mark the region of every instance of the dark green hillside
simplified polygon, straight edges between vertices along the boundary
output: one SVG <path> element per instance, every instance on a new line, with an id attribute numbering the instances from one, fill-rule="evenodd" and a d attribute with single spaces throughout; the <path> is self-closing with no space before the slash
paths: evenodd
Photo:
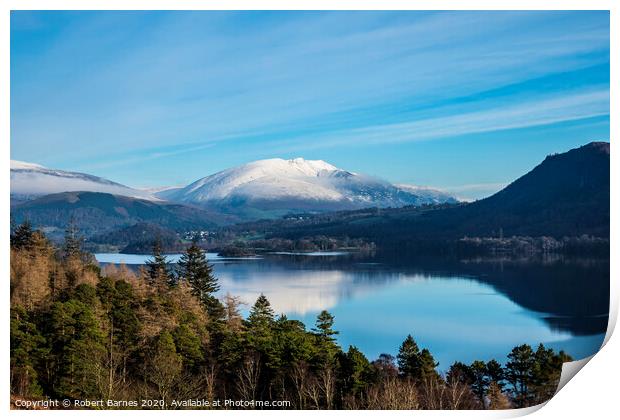
<path id="1" fill-rule="evenodd" d="M 205 229 L 212 228 L 221 224 L 230 223 L 231 219 L 226 216 L 188 206 L 163 202 L 155 202 L 104 193 L 86 192 L 68 192 L 45 196 L 25 203 L 12 208 L 11 215 L 15 223 L 20 223 L 27 218 L 34 226 L 41 227 L 64 229 L 72 218 L 84 235 L 88 236 L 105 232 L 114 228 L 123 227 L 142 222 L 146 222 L 174 230 L 181 230 L 197 228 Z"/>
<path id="2" fill-rule="evenodd" d="M 159 241 L 163 249 L 167 250 L 173 250 L 181 247 L 181 242 L 177 233 L 170 229 L 164 228 L 156 224 L 143 222 L 130 226 L 111 230 L 103 234 L 96 235 L 90 238 L 89 242 L 100 245 L 117 247 L 120 252 L 125 253 L 151 253 L 154 241 Z"/>
<path id="3" fill-rule="evenodd" d="M 308 216 L 298 220 L 283 220 L 273 223 L 264 222 L 246 225 L 247 229 L 258 228 L 266 237 L 296 239 L 309 236 L 323 235 L 333 237 L 363 238 L 375 242 L 381 247 L 415 247 L 425 243 L 442 248 L 447 241 L 454 241 L 464 237 L 498 237 L 521 236 L 538 237 L 545 236 L 560 238 L 586 235 L 609 239 L 610 161 L 609 143 L 595 142 L 567 152 L 549 156 L 534 169 L 491 197 L 470 204 L 411 207 L 395 209 L 369 209 L 360 211 L 335 213 L 318 216 Z"/>
<path id="4" fill-rule="evenodd" d="M 610 150 L 609 143 L 595 142 L 564 153 L 549 156 L 534 169 L 491 197 L 470 204 L 461 208 L 428 214 L 426 221 L 438 223 L 441 218 L 446 219 L 447 227 L 453 227 L 457 233 L 481 236 L 498 235 L 501 229 L 504 235 L 540 236 L 544 235 L 557 237 L 587 234 L 602 237 L 609 237 L 610 163 Z"/>

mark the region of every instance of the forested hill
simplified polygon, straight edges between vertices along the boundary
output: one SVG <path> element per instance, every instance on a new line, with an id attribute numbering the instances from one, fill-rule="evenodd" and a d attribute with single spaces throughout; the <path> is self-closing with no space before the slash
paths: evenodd
<path id="1" fill-rule="evenodd" d="M 157 202 L 98 192 L 86 192 L 82 191 L 51 194 L 16 206 L 11 209 L 12 222 L 19 223 L 27 219 L 36 226 L 43 228 L 53 228 L 64 231 L 72 218 L 84 235 L 88 236 L 106 232 L 113 228 L 130 226 L 137 223 L 146 222 L 170 229 L 177 230 L 200 228 L 211 228 L 219 224 L 230 223 L 232 219 L 225 215 L 215 213 L 189 206 L 164 202 Z"/>
<path id="2" fill-rule="evenodd" d="M 490 235 L 502 229 L 504 234 L 540 236 L 545 235 L 559 237 L 586 234 L 603 237 L 609 237 L 610 176 L 610 150 L 609 143 L 593 142 L 565 153 L 548 156 L 545 160 L 531 171 L 491 197 L 472 203 L 457 210 L 451 210 L 443 213 L 449 221 L 463 233 L 470 232 L 480 235 Z M 434 219 L 442 215 L 431 215 Z"/>
<path id="3" fill-rule="evenodd" d="M 298 222 L 283 221 L 264 228 L 267 236 L 293 239 L 315 235 L 359 237 L 374 241 L 380 246 L 406 246 L 422 241 L 445 241 L 468 237 L 548 236 L 558 238 L 588 235 L 609 239 L 610 201 L 610 158 L 609 143 L 594 142 L 561 154 L 551 155 L 531 171 L 491 197 L 472 203 L 459 205 L 343 212 L 326 216 L 311 217 Z"/>

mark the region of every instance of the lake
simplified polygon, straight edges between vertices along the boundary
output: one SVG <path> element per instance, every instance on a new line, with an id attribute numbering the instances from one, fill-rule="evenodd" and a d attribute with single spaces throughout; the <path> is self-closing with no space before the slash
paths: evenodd
<path id="1" fill-rule="evenodd" d="M 508 353 L 514 346 L 526 343 L 534 346 L 541 342 L 558 350 L 562 349 L 577 359 L 591 355 L 599 349 L 606 331 L 609 303 L 609 261 L 587 260 L 547 259 L 542 261 L 522 260 L 473 260 L 465 261 L 394 256 L 374 257 L 342 253 L 317 253 L 311 254 L 279 253 L 256 258 L 223 258 L 213 254 L 207 254 L 221 285 L 221 294 L 228 292 L 246 301 L 245 314 L 261 292 L 267 296 L 276 312 L 302 321 L 311 329 L 318 313 L 325 308 L 335 316 L 335 329 L 339 331 L 338 340 L 344 350 L 354 344 L 372 360 L 382 353 L 395 354 L 407 334 L 412 334 L 420 346 L 428 348 L 440 364 L 438 370 L 445 370 L 456 360 L 469 363 L 476 359 L 505 361 Z M 144 263 L 149 255 L 95 254 L 100 263 L 137 265 Z M 179 255 L 169 255 L 172 262 L 178 260 Z"/>

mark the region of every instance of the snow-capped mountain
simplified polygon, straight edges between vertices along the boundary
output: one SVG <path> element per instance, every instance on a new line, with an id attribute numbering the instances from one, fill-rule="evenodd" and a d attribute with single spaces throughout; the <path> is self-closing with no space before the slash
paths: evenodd
<path id="1" fill-rule="evenodd" d="M 343 170 L 321 160 L 306 160 L 302 158 L 286 160 L 277 158 L 256 161 L 222 171 L 198 180 L 182 189 L 167 192 L 165 199 L 247 214 L 250 210 L 252 216 L 272 216 L 298 211 L 326 211 L 375 207 L 398 207 L 406 205 L 430 204 L 456 201 L 453 197 L 435 190 L 411 186 L 397 186 L 386 181 Z"/>
<path id="2" fill-rule="evenodd" d="M 82 173 L 51 169 L 37 164 L 11 160 L 11 201 L 23 201 L 46 195 L 55 193 L 79 191 L 99 192 L 150 200 L 160 200 L 150 193 L 125 186 L 106 179 Z"/>

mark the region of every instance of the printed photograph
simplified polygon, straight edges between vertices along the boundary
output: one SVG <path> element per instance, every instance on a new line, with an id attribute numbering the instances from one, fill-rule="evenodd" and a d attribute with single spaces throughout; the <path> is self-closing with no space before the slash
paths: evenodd
<path id="1" fill-rule="evenodd" d="M 361 410 L 509 410 L 542 405 L 556 394 L 564 364 L 592 356 L 603 346 L 610 308 L 610 11 L 10 11 L 10 406 L 12 410 Z"/>

